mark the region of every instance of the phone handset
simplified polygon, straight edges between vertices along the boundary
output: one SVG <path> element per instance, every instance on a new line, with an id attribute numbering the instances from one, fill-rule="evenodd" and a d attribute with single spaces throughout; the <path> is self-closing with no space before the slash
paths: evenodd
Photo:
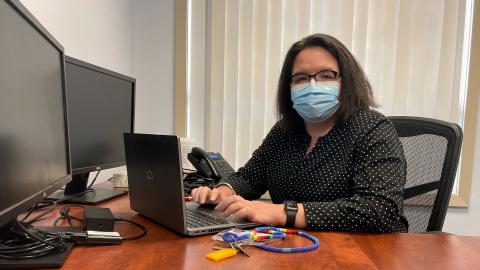
<path id="1" fill-rule="evenodd" d="M 208 178 L 211 178 L 218 182 L 223 178 L 227 177 L 231 174 L 236 172 L 226 161 L 219 153 L 211 152 L 208 153 L 202 149 L 198 147 L 193 147 L 191 151 L 187 156 L 188 159 L 197 170 L 197 173 Z"/>

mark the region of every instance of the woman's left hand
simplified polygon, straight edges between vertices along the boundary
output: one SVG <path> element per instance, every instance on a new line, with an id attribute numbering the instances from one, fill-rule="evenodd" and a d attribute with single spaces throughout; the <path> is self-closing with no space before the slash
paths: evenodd
<path id="1" fill-rule="evenodd" d="M 246 200 L 240 196 L 234 195 L 226 198 L 214 208 L 225 213 L 225 217 L 232 216 L 235 218 L 245 218 L 253 222 L 259 223 L 271 226 L 284 226 L 286 219 L 286 215 L 284 209 L 283 204 L 276 204 L 268 203 L 257 201 L 250 201 Z"/>

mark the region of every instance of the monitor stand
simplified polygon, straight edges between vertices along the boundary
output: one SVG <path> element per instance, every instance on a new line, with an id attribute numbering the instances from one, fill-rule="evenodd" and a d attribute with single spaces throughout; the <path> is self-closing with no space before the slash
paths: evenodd
<path id="1" fill-rule="evenodd" d="M 66 249 L 61 250 L 57 250 L 52 252 L 51 253 L 41 257 L 28 259 L 10 259 L 0 258 L 0 269 L 31 269 L 60 268 L 64 263 L 67 257 L 70 253 L 75 244 L 67 240 L 62 241 Z M 11 226 L 18 226 L 12 222 L 5 226 L 0 233 L 0 237 L 9 237 L 10 232 L 9 231 Z"/>
<path id="2" fill-rule="evenodd" d="M 93 190 L 84 194 L 66 201 L 64 201 L 65 203 L 78 204 L 95 205 L 120 196 L 127 194 L 127 192 L 123 190 L 119 189 L 107 188 L 99 188 L 95 187 Z M 58 191 L 50 195 L 48 198 L 52 200 L 61 200 L 68 196 L 76 194 L 82 192 L 86 191 L 88 181 L 89 173 L 84 173 L 82 174 L 77 174 L 72 176 L 72 181 L 65 186 L 65 191 Z"/>

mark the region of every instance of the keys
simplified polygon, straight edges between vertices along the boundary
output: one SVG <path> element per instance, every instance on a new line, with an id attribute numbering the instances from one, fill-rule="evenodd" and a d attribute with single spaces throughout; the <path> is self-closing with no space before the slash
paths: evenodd
<path id="1" fill-rule="evenodd" d="M 239 252 L 247 256 L 248 257 L 250 257 L 250 255 L 243 246 L 243 243 L 239 241 L 235 242 L 229 243 L 231 247 L 238 251 Z"/>
<path id="2" fill-rule="evenodd" d="M 213 236 L 212 235 L 212 239 L 219 242 L 212 248 L 217 250 L 223 248 L 231 248 L 235 250 L 239 253 L 241 253 L 250 258 L 250 254 L 245 247 L 249 245 L 252 246 L 258 246 L 266 244 L 265 241 L 257 240 L 253 240 L 250 236 L 251 232 L 239 229 L 231 229 L 226 231 L 220 232 Z"/>
<path id="3" fill-rule="evenodd" d="M 224 242 L 219 242 L 215 244 L 212 248 L 212 249 L 217 250 L 224 248 L 231 248 L 231 247 L 228 243 Z"/>
<path id="4" fill-rule="evenodd" d="M 250 257 L 250 255 L 246 250 L 244 247 L 245 244 L 243 242 L 239 241 L 235 242 L 229 243 L 222 242 L 213 246 L 212 249 L 217 250 L 218 250 L 226 248 L 232 248 L 236 250 L 236 251 L 245 255 L 248 257 Z"/>

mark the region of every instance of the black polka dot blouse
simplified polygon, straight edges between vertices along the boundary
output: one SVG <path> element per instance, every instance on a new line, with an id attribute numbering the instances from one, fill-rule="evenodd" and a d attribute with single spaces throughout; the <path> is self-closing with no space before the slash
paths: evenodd
<path id="1" fill-rule="evenodd" d="M 351 119 L 344 122 L 338 121 L 327 135 L 319 139 L 317 143 L 310 153 L 306 154 L 311 137 L 305 132 L 292 131 L 277 122 L 248 162 L 226 181 L 231 184 L 238 195 L 250 200 L 257 199 L 268 190 L 273 203 L 281 203 L 285 200 L 294 200 L 303 204 L 309 230 L 330 231 L 384 232 L 407 231 L 409 225 L 403 215 L 403 189 L 406 179 L 406 163 L 400 141 L 392 123 L 381 113 L 368 109 L 357 112 Z"/>

